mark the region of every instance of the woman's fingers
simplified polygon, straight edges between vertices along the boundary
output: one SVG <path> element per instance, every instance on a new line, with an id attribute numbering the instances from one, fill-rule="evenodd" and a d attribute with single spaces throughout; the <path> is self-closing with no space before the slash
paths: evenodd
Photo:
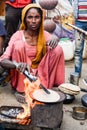
<path id="1" fill-rule="evenodd" d="M 23 73 L 25 70 L 29 70 L 27 71 L 30 72 L 30 66 L 26 63 L 22 63 L 22 62 L 18 64 L 18 70 Z"/>

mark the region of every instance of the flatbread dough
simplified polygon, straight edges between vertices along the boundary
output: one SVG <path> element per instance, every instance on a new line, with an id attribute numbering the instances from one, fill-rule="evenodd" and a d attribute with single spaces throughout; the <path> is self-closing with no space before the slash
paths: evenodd
<path id="1" fill-rule="evenodd" d="M 48 94 L 42 89 L 37 89 L 39 90 L 35 90 L 33 94 L 33 98 L 38 101 L 46 103 L 51 103 L 58 102 L 60 98 L 60 95 L 56 92 L 53 90 L 48 89 L 50 92 L 50 94 Z"/>

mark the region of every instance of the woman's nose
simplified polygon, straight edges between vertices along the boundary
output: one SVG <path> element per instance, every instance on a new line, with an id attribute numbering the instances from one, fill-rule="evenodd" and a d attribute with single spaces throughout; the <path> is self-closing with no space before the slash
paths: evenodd
<path id="1" fill-rule="evenodd" d="M 32 22 L 36 22 L 36 19 L 34 18 L 33 17 Z"/>

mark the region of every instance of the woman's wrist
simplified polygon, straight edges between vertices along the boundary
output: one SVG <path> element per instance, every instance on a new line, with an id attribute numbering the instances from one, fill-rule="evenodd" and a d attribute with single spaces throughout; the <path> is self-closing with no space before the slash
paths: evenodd
<path id="1" fill-rule="evenodd" d="M 15 61 L 13 61 L 13 63 L 15 67 L 16 70 L 18 67 L 18 63 Z"/>

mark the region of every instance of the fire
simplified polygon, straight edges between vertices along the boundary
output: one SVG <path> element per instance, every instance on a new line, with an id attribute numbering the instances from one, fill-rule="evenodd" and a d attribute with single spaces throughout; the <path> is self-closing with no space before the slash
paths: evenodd
<path id="1" fill-rule="evenodd" d="M 25 89 L 26 101 L 28 105 L 28 107 L 34 107 L 34 104 L 33 99 L 34 101 L 33 95 L 32 95 L 35 90 L 40 89 L 39 87 L 40 83 L 39 77 L 36 81 L 32 82 L 31 82 L 26 78 L 24 81 L 25 85 Z"/>
<path id="2" fill-rule="evenodd" d="M 25 124 L 23 123 L 27 121 L 23 120 L 25 119 L 31 116 L 31 108 L 32 108 L 37 104 L 42 104 L 40 102 L 34 101 L 34 99 L 32 93 L 36 90 L 41 88 L 39 88 L 40 82 L 39 78 L 35 81 L 34 82 L 30 82 L 29 79 L 26 78 L 24 81 L 25 87 L 25 96 L 27 105 L 26 103 L 26 105 L 22 105 L 22 106 L 24 110 L 24 112 L 18 114 L 17 117 L 18 119 L 22 119 L 22 121 L 19 123 Z M 30 123 L 30 118 L 29 121 Z"/>
<path id="3" fill-rule="evenodd" d="M 28 106 L 22 105 L 22 106 L 24 110 L 24 112 L 20 113 L 17 115 L 17 119 L 20 119 L 19 124 L 23 124 L 21 125 L 25 124 L 29 125 L 31 121 L 30 117 L 31 113 L 30 115 L 30 108 L 29 110 Z"/>
<path id="4" fill-rule="evenodd" d="M 17 117 L 17 118 L 22 119 L 26 118 L 24 117 L 29 117 L 30 115 L 30 109 L 29 111 L 28 106 L 22 105 L 22 106 L 24 110 L 24 112 L 18 114 Z"/>

